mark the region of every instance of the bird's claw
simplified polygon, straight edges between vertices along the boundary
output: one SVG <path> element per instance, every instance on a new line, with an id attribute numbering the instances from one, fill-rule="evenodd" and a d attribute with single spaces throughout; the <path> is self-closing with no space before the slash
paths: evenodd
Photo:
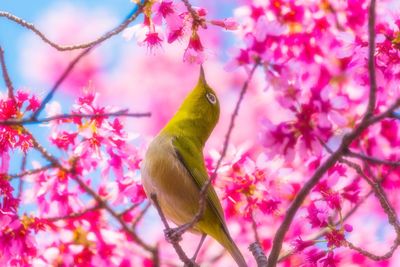
<path id="1" fill-rule="evenodd" d="M 184 229 L 180 227 L 178 227 L 176 228 L 165 229 L 164 231 L 165 237 L 167 241 L 167 242 L 172 243 L 180 242 L 182 240 L 182 236 L 184 232 Z"/>

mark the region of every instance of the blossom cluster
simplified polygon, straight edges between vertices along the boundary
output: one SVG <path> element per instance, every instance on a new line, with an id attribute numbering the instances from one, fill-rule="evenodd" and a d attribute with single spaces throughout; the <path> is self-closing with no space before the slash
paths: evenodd
<path id="1" fill-rule="evenodd" d="M 165 40 L 170 44 L 184 39 L 187 44 L 183 56 L 185 62 L 201 64 L 205 61 L 204 47 L 201 41 L 200 34 L 201 30 L 211 25 L 217 26 L 229 30 L 233 30 L 237 29 L 237 24 L 232 18 L 228 18 L 221 20 L 213 19 L 211 20 L 207 19 L 207 10 L 204 8 L 196 8 L 184 3 L 186 1 L 162 0 L 157 1 L 151 1 L 145 6 L 144 19 L 143 23 L 131 27 L 125 30 L 124 35 L 126 39 L 131 39 L 134 35 L 137 40 L 139 45 L 146 45 L 150 51 L 162 46 Z M 139 4 L 141 1 L 137 1 Z"/>

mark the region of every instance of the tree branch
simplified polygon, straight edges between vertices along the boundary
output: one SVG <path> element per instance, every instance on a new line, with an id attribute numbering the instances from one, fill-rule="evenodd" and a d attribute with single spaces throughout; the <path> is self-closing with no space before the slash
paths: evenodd
<path id="1" fill-rule="evenodd" d="M 194 262 L 189 259 L 184 251 L 180 245 L 178 240 L 174 241 L 171 242 L 171 243 L 175 250 L 179 258 L 185 265 L 186 266 L 197 266 Z M 161 208 L 157 199 L 157 195 L 153 193 L 150 197 L 162 221 L 164 225 L 166 231 L 170 231 L 171 229 L 165 216 Z"/>
<path id="2" fill-rule="evenodd" d="M 120 32 L 124 29 L 133 21 L 137 18 L 142 11 L 143 7 L 146 5 L 149 0 L 144 0 L 141 5 L 137 5 L 132 15 L 119 26 L 113 30 L 105 34 L 104 37 L 99 39 L 100 40 L 93 43 L 80 53 L 76 58 L 72 60 L 64 71 L 46 96 L 41 103 L 38 109 L 32 114 L 31 119 L 37 119 L 47 103 L 50 101 L 57 90 L 62 83 L 67 77 L 81 59 L 86 55 L 96 46 L 100 44 L 114 35 Z"/>
<path id="3" fill-rule="evenodd" d="M 376 81 L 375 58 L 375 12 L 376 2 L 375 0 L 371 0 L 369 9 L 368 18 L 369 45 L 369 49 L 368 68 L 370 84 L 369 99 L 367 109 L 365 114 L 365 118 L 368 118 L 372 116 L 375 108 L 376 102 L 377 81 Z"/>
<path id="4" fill-rule="evenodd" d="M 360 201 L 343 216 L 342 220 L 338 220 L 332 225 L 337 226 L 346 221 L 352 216 L 367 199 L 372 195 L 373 191 L 374 190 L 370 190 Z M 308 241 L 317 240 L 324 236 L 327 232 L 331 230 L 331 227 L 327 227 L 322 230 L 311 237 L 304 239 L 304 241 Z M 296 253 L 293 249 L 288 251 L 285 254 L 280 256 L 278 260 L 278 262 L 282 262 L 283 261 L 294 254 Z"/>
<path id="5" fill-rule="evenodd" d="M 356 158 L 375 164 L 379 164 L 391 166 L 395 167 L 400 166 L 400 161 L 395 161 L 385 160 L 369 156 L 364 154 L 358 153 L 352 151 L 348 151 L 344 156 L 347 156 Z"/>
<path id="6" fill-rule="evenodd" d="M 139 4 L 133 9 L 132 14 L 128 19 L 123 22 L 123 23 L 94 40 L 89 42 L 75 45 L 67 45 L 63 46 L 56 43 L 52 41 L 43 33 L 34 26 L 34 24 L 26 22 L 26 21 L 16 16 L 4 11 L 0 11 L 0 17 L 3 17 L 7 19 L 15 22 L 25 28 L 29 29 L 43 40 L 43 41 L 59 51 L 69 51 L 73 50 L 89 48 L 95 46 L 116 35 L 123 31 L 128 25 L 136 19 L 138 13 L 140 13 L 142 8 L 147 4 L 148 0 L 144 0 L 141 4 Z"/>
<path id="7" fill-rule="evenodd" d="M 351 161 L 344 159 L 340 159 L 341 162 L 354 169 L 371 187 L 379 201 L 382 207 L 388 218 L 388 222 L 394 227 L 396 234 L 396 238 L 390 250 L 386 253 L 382 255 L 377 255 L 373 253 L 367 251 L 355 245 L 349 241 L 346 242 L 350 248 L 355 250 L 367 257 L 375 261 L 387 259 L 391 257 L 396 249 L 400 246 L 400 224 L 398 220 L 397 215 L 394 209 L 390 203 L 386 195 L 379 182 L 375 177 L 373 181 L 367 176 L 359 165 Z"/>
<path id="8" fill-rule="evenodd" d="M 194 9 L 191 3 L 187 0 L 182 0 L 182 1 L 185 5 L 187 9 L 193 20 L 193 29 L 197 29 L 199 25 L 200 26 L 204 28 L 206 28 L 205 21 L 204 19 L 200 18 L 197 11 L 195 10 Z"/>
<path id="9" fill-rule="evenodd" d="M 151 112 L 143 113 L 128 113 L 128 108 L 123 110 L 114 112 L 99 114 L 62 114 L 49 117 L 41 119 L 30 118 L 26 119 L 14 119 L 10 120 L 0 121 L 0 125 L 18 125 L 37 124 L 59 120 L 67 119 L 82 118 L 87 118 L 94 119 L 92 118 L 119 117 L 138 117 L 136 118 L 145 117 L 151 117 Z"/>
<path id="10" fill-rule="evenodd" d="M 4 51 L 2 47 L 0 45 L 0 62 L 2 71 L 3 79 L 5 82 L 8 92 L 8 97 L 13 100 L 15 101 L 14 90 L 15 90 L 12 83 L 8 73 L 5 61 L 4 55 Z"/>
<path id="11" fill-rule="evenodd" d="M 54 168 L 56 167 L 52 164 L 51 164 L 35 169 L 29 170 L 25 170 L 20 173 L 16 174 L 10 174 L 7 176 L 11 179 L 12 179 L 29 175 L 35 174 L 40 172 L 45 171 L 52 168 Z"/>

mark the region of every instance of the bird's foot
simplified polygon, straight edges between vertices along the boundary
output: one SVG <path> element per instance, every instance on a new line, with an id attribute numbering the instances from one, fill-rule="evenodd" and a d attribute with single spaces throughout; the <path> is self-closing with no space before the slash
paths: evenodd
<path id="1" fill-rule="evenodd" d="M 167 229 L 164 230 L 165 237 L 167 241 L 167 242 L 172 243 L 180 242 L 182 240 L 182 236 L 188 228 L 186 224 L 180 226 L 179 227 Z"/>

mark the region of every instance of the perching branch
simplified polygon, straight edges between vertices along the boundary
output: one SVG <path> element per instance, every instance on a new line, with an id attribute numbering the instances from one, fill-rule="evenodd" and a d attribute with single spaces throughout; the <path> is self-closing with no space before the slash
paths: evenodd
<path id="1" fill-rule="evenodd" d="M 249 246 L 249 250 L 250 250 L 253 256 L 256 260 L 257 264 L 258 267 L 265 267 L 267 264 L 267 258 L 259 242 L 257 241 L 256 241 Z"/>
<path id="2" fill-rule="evenodd" d="M 175 250 L 179 258 L 185 265 L 186 266 L 198 266 L 197 264 L 189 259 L 184 251 L 180 245 L 178 240 L 176 240 L 171 242 L 171 243 Z M 164 225 L 166 231 L 171 231 L 171 229 L 165 216 L 161 208 L 157 199 L 157 195 L 153 193 L 150 197 L 162 221 Z"/>

